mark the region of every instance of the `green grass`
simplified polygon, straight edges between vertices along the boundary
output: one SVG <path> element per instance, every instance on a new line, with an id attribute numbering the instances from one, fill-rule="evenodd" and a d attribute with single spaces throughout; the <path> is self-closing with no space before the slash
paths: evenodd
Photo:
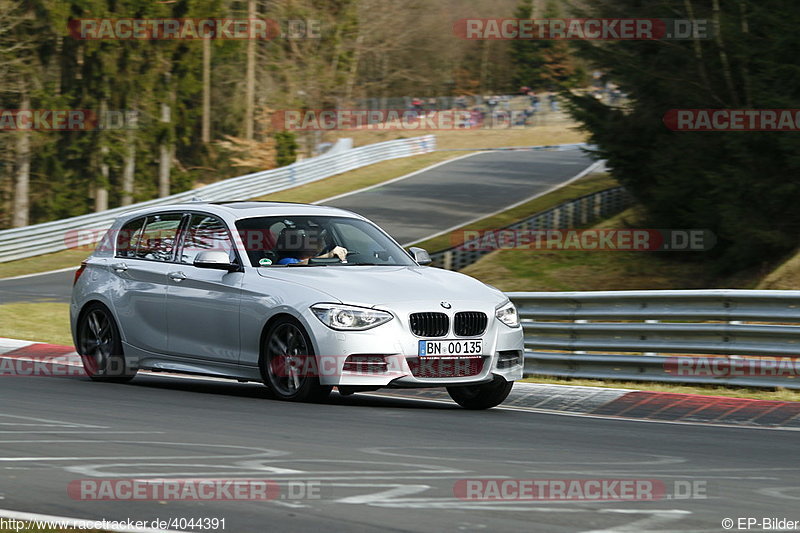
<path id="1" fill-rule="evenodd" d="M 0 263 L 0 279 L 22 275 L 43 272 L 71 267 L 77 268 L 81 261 L 90 255 L 91 250 L 83 249 L 71 249 L 54 253 L 8 262 L 4 263 Z"/>
<path id="2" fill-rule="evenodd" d="M 69 304 L 45 302 L 46 303 L 15 303 L 0 305 L 0 337 L 28 340 L 68 346 L 72 345 L 69 324 Z"/>
<path id="3" fill-rule="evenodd" d="M 714 385 L 690 385 L 668 384 L 652 382 L 631 382 L 621 381 L 557 378 L 542 376 L 532 376 L 523 380 L 523 382 L 534 383 L 609 388 L 644 390 L 658 392 L 693 394 L 776 401 L 800 401 L 800 391 L 784 389 L 731 388 Z"/>
<path id="4" fill-rule="evenodd" d="M 462 227 L 450 233 L 438 236 L 415 244 L 432 252 L 443 250 L 460 244 L 464 240 L 459 238 L 463 230 L 468 229 L 473 230 L 496 229 L 502 228 L 541 212 L 567 201 L 592 193 L 618 186 L 618 182 L 607 174 L 601 173 L 590 175 L 516 207 L 493 216 L 488 217 Z"/>
<path id="5" fill-rule="evenodd" d="M 739 272 L 733 275 L 722 277 L 711 270 L 703 259 L 703 252 L 679 255 L 665 252 L 575 251 L 539 250 L 500 250 L 489 254 L 461 271 L 506 291 L 570 291 L 615 290 L 701 289 L 710 287 L 721 288 L 754 288 L 764 273 L 761 269 Z M 630 209 L 621 214 L 596 224 L 595 228 L 613 228 L 642 227 L 637 209 Z"/>

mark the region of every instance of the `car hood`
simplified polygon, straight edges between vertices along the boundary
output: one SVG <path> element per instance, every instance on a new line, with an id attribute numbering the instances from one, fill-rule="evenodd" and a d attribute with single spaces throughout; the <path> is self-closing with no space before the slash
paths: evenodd
<path id="1" fill-rule="evenodd" d="M 498 305 L 508 299 L 502 292 L 466 275 L 437 268 L 414 266 L 316 266 L 312 267 L 259 268 L 258 273 L 264 277 L 282 280 L 303 285 L 335 298 L 343 303 L 369 307 L 385 307 L 400 303 L 417 302 L 431 302 L 438 306 L 440 301 L 461 302 L 479 302 Z"/>

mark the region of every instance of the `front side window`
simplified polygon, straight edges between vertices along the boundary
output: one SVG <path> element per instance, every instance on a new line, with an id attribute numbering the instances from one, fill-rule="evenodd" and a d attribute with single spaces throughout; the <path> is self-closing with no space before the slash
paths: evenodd
<path id="1" fill-rule="evenodd" d="M 230 235 L 224 222 L 214 216 L 202 214 L 193 214 L 187 228 L 184 233 L 183 242 L 179 259 L 180 263 L 192 264 L 198 254 L 204 251 L 219 251 L 227 253 L 231 261 L 236 260 Z"/>
<path id="2" fill-rule="evenodd" d="M 260 217 L 241 219 L 235 223 L 252 266 L 309 265 L 366 265 L 409 266 L 416 265 L 407 253 L 375 226 L 364 220 L 345 217 L 317 216 L 299 216 L 295 217 Z M 343 248 L 346 252 L 346 261 L 339 261 L 338 254 Z"/>
<path id="3" fill-rule="evenodd" d="M 171 261 L 173 256 L 178 231 L 183 215 L 179 213 L 174 214 L 154 215 L 148 216 L 136 250 L 135 257 L 141 259 L 160 261 Z"/>

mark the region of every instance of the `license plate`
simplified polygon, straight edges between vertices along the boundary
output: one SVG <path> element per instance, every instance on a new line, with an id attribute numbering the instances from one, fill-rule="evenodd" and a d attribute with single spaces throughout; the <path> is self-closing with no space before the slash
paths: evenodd
<path id="1" fill-rule="evenodd" d="M 439 340 L 435 341 L 429 340 L 419 340 L 419 356 L 423 357 L 450 356 L 479 355 L 483 354 L 482 338 L 477 340 Z"/>

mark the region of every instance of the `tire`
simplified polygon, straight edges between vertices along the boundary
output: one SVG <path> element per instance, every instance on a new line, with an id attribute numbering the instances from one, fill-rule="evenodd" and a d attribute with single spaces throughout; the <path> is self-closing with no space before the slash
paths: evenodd
<path id="1" fill-rule="evenodd" d="M 103 304 L 95 303 L 86 307 L 81 314 L 77 327 L 77 350 L 82 360 L 85 371 L 92 380 L 97 381 L 124 383 L 133 379 L 137 372 L 137 368 L 129 368 L 124 357 L 120 333 L 112 314 Z"/>
<path id="2" fill-rule="evenodd" d="M 463 408 L 473 410 L 481 410 L 491 408 L 500 404 L 506 399 L 513 387 L 513 381 L 507 381 L 501 377 L 495 376 L 493 381 L 487 384 L 452 387 L 448 387 L 447 390 L 451 398 Z"/>
<path id="3" fill-rule="evenodd" d="M 332 386 L 324 386 L 320 384 L 317 372 L 309 372 L 308 369 L 316 369 L 315 355 L 310 338 L 301 324 L 292 318 L 284 317 L 272 324 L 265 335 L 261 351 L 260 368 L 264 384 L 269 388 L 276 399 L 297 402 L 321 402 L 328 398 L 332 390 Z"/>

